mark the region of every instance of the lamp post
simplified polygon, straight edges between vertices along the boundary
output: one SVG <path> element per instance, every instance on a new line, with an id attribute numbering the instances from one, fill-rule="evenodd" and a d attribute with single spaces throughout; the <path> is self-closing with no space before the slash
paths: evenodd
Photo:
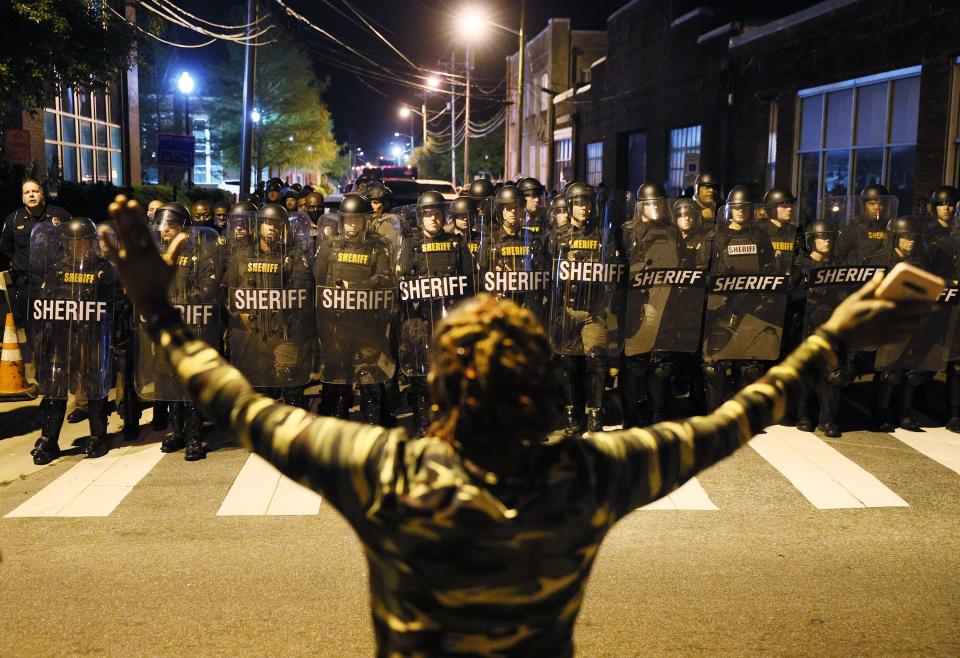
<path id="1" fill-rule="evenodd" d="M 184 118 L 183 133 L 188 136 L 192 134 L 190 122 L 189 99 L 189 95 L 195 90 L 195 83 L 189 72 L 182 71 L 177 79 L 177 87 L 183 97 L 184 103 Z M 188 182 L 192 184 L 193 178 L 193 158 L 191 158 L 191 163 L 188 169 Z"/>
<path id="2" fill-rule="evenodd" d="M 250 181 L 252 158 L 253 126 L 255 122 L 253 118 L 255 94 L 256 49 L 251 43 L 251 38 L 254 30 L 258 12 L 257 0 L 247 0 L 247 23 L 244 65 L 243 98 L 240 169 L 240 177 L 239 200 L 244 200 L 251 191 Z"/>

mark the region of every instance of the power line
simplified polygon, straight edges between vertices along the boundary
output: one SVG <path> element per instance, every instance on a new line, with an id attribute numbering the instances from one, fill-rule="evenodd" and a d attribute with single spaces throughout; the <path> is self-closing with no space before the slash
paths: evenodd
<path id="1" fill-rule="evenodd" d="M 121 20 L 132 26 L 137 30 L 145 35 L 165 44 L 173 47 L 189 49 L 200 48 L 210 45 L 216 41 L 214 37 L 205 42 L 198 44 L 181 44 L 166 40 L 142 28 L 135 23 L 128 20 L 107 3 L 106 7 Z"/>

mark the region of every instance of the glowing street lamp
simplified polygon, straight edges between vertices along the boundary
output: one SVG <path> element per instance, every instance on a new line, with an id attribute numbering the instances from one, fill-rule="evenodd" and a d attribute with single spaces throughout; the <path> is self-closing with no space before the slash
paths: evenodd
<path id="1" fill-rule="evenodd" d="M 394 145 L 391 149 L 391 155 L 396 159 L 400 158 L 404 150 L 398 145 Z"/>
<path id="2" fill-rule="evenodd" d="M 440 79 L 436 76 L 432 75 L 427 78 L 426 83 L 427 87 L 431 89 L 435 90 L 439 89 L 440 83 Z"/>
<path id="3" fill-rule="evenodd" d="M 195 83 L 191 75 L 187 71 L 182 71 L 177 80 L 177 85 L 178 89 L 182 94 L 187 95 L 191 94 L 194 91 Z"/>
<path id="4" fill-rule="evenodd" d="M 459 16 L 459 24 L 460 30 L 457 31 L 466 38 L 474 41 L 482 37 L 488 28 L 489 22 L 485 11 L 478 6 L 474 5 L 463 9 Z"/>
<path id="5" fill-rule="evenodd" d="M 402 106 L 399 110 L 399 116 L 404 119 L 410 118 L 411 113 L 410 108 L 406 106 Z"/>
<path id="6" fill-rule="evenodd" d="M 251 111 L 251 119 L 254 123 L 258 123 L 262 120 L 262 115 L 260 111 L 256 109 L 255 109 Z"/>

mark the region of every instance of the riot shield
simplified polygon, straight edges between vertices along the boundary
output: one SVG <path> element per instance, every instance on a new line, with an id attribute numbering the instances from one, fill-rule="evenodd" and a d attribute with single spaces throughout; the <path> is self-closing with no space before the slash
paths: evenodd
<path id="1" fill-rule="evenodd" d="M 35 358 L 38 389 L 42 395 L 64 400 L 71 394 L 91 400 L 106 398 L 111 384 L 115 297 L 119 290 L 115 273 L 110 263 L 103 257 L 93 221 L 83 218 L 75 218 L 65 222 L 42 222 L 32 230 L 30 246 L 30 266 L 39 278 L 40 285 L 32 288 L 29 303 L 30 338 Z"/>
<path id="2" fill-rule="evenodd" d="M 669 206 L 655 209 L 648 203 L 646 208 L 638 208 L 638 212 L 624 233 L 629 239 L 627 254 L 629 261 L 629 273 L 626 284 L 627 293 L 624 352 L 628 357 L 657 351 L 692 353 L 700 349 L 703 310 L 712 244 L 704 238 L 700 208 L 691 200 L 673 205 L 674 215 Z"/>
<path id="3" fill-rule="evenodd" d="M 397 269 L 396 244 L 390 242 L 380 233 L 369 230 L 354 234 L 348 217 L 336 213 L 340 228 L 337 236 L 320 243 L 314 265 L 319 378 L 326 383 L 351 385 L 356 382 L 362 385 L 385 383 L 393 378 L 396 368 L 393 346 L 397 288 Z M 399 221 L 395 217 L 394 228 L 399 229 Z"/>
<path id="4" fill-rule="evenodd" d="M 549 316 L 551 263 L 549 252 L 543 236 L 522 229 L 522 208 L 518 205 L 515 209 L 507 209 L 507 217 L 505 221 L 502 209 L 500 217 L 492 217 L 490 221 L 481 221 L 481 243 L 490 245 L 489 250 L 481 258 L 480 275 L 482 291 L 502 299 L 509 299 L 532 312 L 545 327 Z"/>
<path id="5" fill-rule="evenodd" d="M 444 223 L 439 206 L 417 211 L 419 231 L 406 239 L 401 250 L 399 273 L 400 327 L 398 357 L 403 372 L 409 376 L 426 376 L 428 368 L 427 355 L 436 327 L 460 301 L 474 294 L 475 268 L 468 244 L 463 236 L 441 230 Z"/>
<path id="6" fill-rule="evenodd" d="M 836 252 L 839 236 L 845 231 L 850 230 L 850 208 L 845 197 L 824 197 L 817 218 L 808 224 L 803 238 L 803 254 L 798 260 L 797 266 L 799 270 L 795 278 L 805 298 L 803 337 L 809 336 L 830 317 L 837 306 L 849 295 L 857 290 L 879 272 L 884 272 L 887 268 L 877 265 L 865 265 L 850 259 L 839 259 Z"/>
<path id="7" fill-rule="evenodd" d="M 592 217 L 583 222 L 572 212 L 570 224 L 554 236 L 551 266 L 552 284 L 548 332 L 554 352 L 563 355 L 596 355 L 613 356 L 619 353 L 621 347 L 623 318 L 623 283 L 626 278 L 627 266 L 617 246 L 615 207 L 611 203 L 605 208 L 602 218 Z"/>
<path id="8" fill-rule="evenodd" d="M 938 372 L 944 370 L 949 359 L 957 320 L 958 290 L 954 281 L 948 281 L 948 285 L 939 296 L 936 309 L 930 318 L 907 338 L 899 342 L 882 346 L 877 350 L 876 367 L 877 371 L 900 370 L 918 370 L 928 372 Z M 933 245 L 927 244 L 930 234 L 924 231 L 928 223 L 928 218 L 919 216 L 904 216 L 891 221 L 889 225 L 892 251 L 889 266 L 905 261 L 927 270 L 933 269 Z"/>
<path id="9" fill-rule="evenodd" d="M 312 258 L 309 222 L 291 221 L 284 215 L 267 206 L 268 215 L 260 211 L 254 216 L 231 217 L 228 223 L 227 246 L 230 256 L 223 282 L 227 292 L 227 348 L 230 362 L 240 370 L 255 387 L 292 387 L 304 385 L 309 381 L 312 368 L 314 343 Z"/>
<path id="10" fill-rule="evenodd" d="M 189 237 L 176 263 L 173 278 L 168 293 L 171 304 L 180 311 L 184 323 L 202 340 L 213 346 L 219 346 L 222 337 L 220 285 L 222 249 L 220 237 L 216 230 L 206 227 L 192 226 L 183 230 Z M 135 382 L 137 392 L 142 399 L 157 401 L 185 401 L 189 399 L 156 343 L 149 338 L 144 318 L 139 317 L 137 323 L 138 345 Z M 161 226 L 154 236 L 159 248 L 163 252 L 179 229 L 171 233 Z"/>
<path id="11" fill-rule="evenodd" d="M 789 273 L 784 262 L 777 258 L 769 237 L 757 224 L 753 204 L 740 203 L 721 206 L 717 213 L 719 225 L 716 232 L 708 282 L 704 331 L 704 360 L 709 361 L 732 360 L 775 360 L 779 357 L 789 291 Z"/>
<path id="12" fill-rule="evenodd" d="M 794 260 L 800 253 L 800 228 L 798 224 L 799 212 L 798 203 L 783 202 L 766 204 L 763 208 L 766 214 L 765 218 L 760 222 L 761 229 L 765 231 L 770 239 L 778 263 L 776 267 L 778 271 L 790 272 Z"/>
<path id="13" fill-rule="evenodd" d="M 468 198 L 465 204 L 461 204 L 457 201 L 453 202 L 449 211 L 445 231 L 458 235 L 469 253 L 473 268 L 471 275 L 472 289 L 476 291 L 481 290 L 480 273 L 488 251 L 487 240 L 489 240 L 489 232 L 482 230 L 481 223 L 484 216 L 477 207 L 477 201 Z M 469 210 L 471 203 L 474 209 L 471 213 Z"/>

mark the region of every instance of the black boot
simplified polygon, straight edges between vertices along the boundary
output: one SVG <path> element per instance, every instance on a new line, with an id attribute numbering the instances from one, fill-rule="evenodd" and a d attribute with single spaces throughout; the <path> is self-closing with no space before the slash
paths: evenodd
<path id="1" fill-rule="evenodd" d="M 107 399 L 92 399 L 88 401 L 88 409 L 91 434 L 84 447 L 84 451 L 89 458 L 97 458 L 103 456 L 109 451 L 111 444 L 107 430 L 107 418 L 106 405 Z"/>
<path id="2" fill-rule="evenodd" d="M 84 405 L 78 405 L 67 417 L 67 422 L 71 424 L 75 424 L 88 419 L 88 408 Z"/>
<path id="3" fill-rule="evenodd" d="M 603 409 L 599 407 L 587 407 L 587 432 L 603 432 Z"/>
<path id="4" fill-rule="evenodd" d="M 413 407 L 414 429 L 417 437 L 425 437 L 429 426 L 429 416 L 430 412 L 429 401 L 429 396 L 425 377 L 414 377 L 412 383 L 413 397 L 414 395 Z"/>
<path id="5" fill-rule="evenodd" d="M 369 384 L 365 385 L 360 385 L 361 401 L 361 407 L 360 411 L 363 422 L 373 425 L 380 425 L 381 419 L 383 395 L 383 387 L 378 384 Z"/>
<path id="6" fill-rule="evenodd" d="M 57 440 L 48 438 L 41 436 L 36 442 L 34 448 L 30 451 L 35 465 L 45 465 L 60 457 L 61 453 Z"/>
<path id="7" fill-rule="evenodd" d="M 648 370 L 647 355 L 639 355 L 624 358 L 624 367 L 620 374 L 620 390 L 624 429 L 646 425 L 642 410 L 647 391 L 647 376 Z"/>
<path id="8" fill-rule="evenodd" d="M 165 453 L 172 453 L 184 448 L 186 444 L 184 433 L 186 421 L 184 407 L 184 403 L 180 402 L 170 403 L 170 421 L 172 431 L 170 435 L 165 436 L 161 444 L 161 451 Z"/>
<path id="9" fill-rule="evenodd" d="M 185 461 L 194 461 L 205 459 L 207 452 L 203 445 L 201 436 L 202 422 L 202 418 L 199 411 L 193 404 L 185 403 L 185 410 L 186 422 L 185 433 L 186 437 L 185 456 Z"/>
<path id="10" fill-rule="evenodd" d="M 577 413 L 576 408 L 572 405 L 567 405 L 564 407 L 566 423 L 563 431 L 564 435 L 570 438 L 575 438 L 580 436 L 584 430 L 581 419 Z"/>
<path id="11" fill-rule="evenodd" d="M 607 369 L 606 360 L 603 356 L 592 354 L 586 358 L 586 395 L 587 417 L 587 432 L 598 432 L 603 431 L 603 397 L 606 380 Z"/>

